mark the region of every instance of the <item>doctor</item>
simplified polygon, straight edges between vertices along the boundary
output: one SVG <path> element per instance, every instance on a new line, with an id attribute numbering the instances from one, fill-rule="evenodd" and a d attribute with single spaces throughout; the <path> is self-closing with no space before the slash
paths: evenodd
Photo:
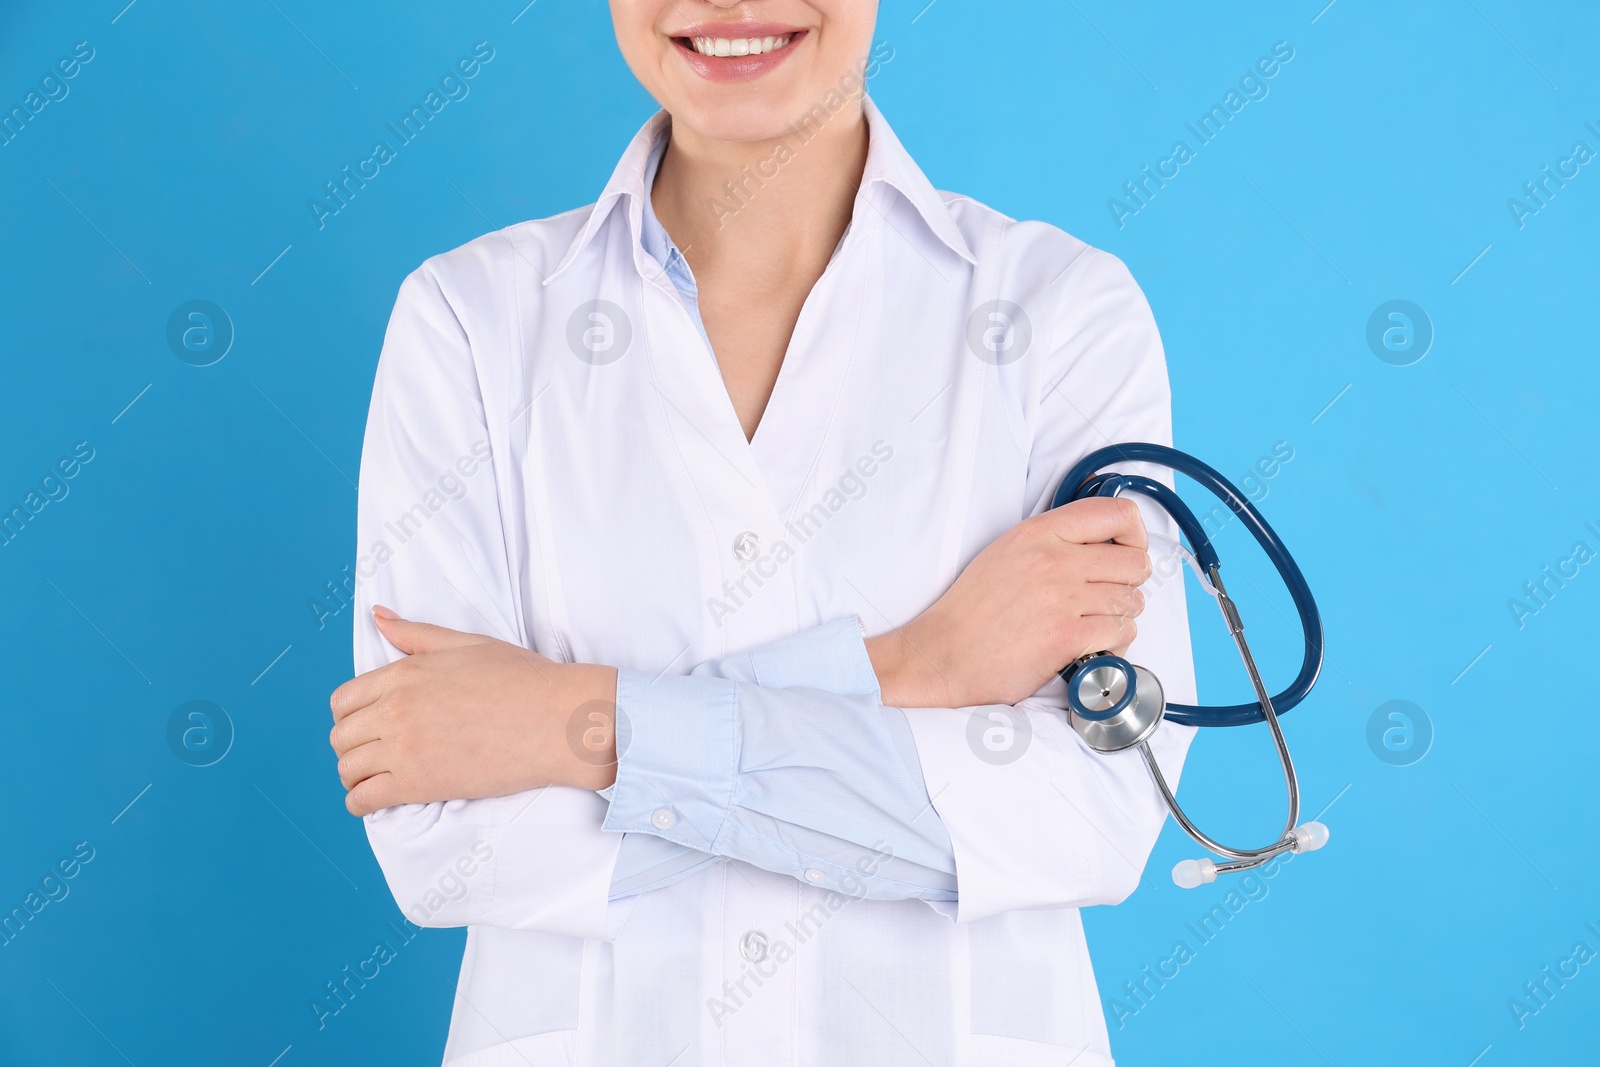
<path id="1" fill-rule="evenodd" d="M 663 107 L 630 142 L 595 205 L 491 233 L 426 262 L 402 282 L 376 373 L 359 477 L 356 677 L 332 694 L 339 773 L 402 912 L 421 925 L 469 928 L 444 1061 L 452 1066 L 1109 1065 L 1113 1061 L 1077 909 L 1121 901 L 1136 887 L 1166 812 L 1137 754 L 1096 755 L 1067 727 L 1056 669 L 1086 651 L 1129 650 L 1182 702 L 1195 697 L 1181 579 L 1153 579 L 1144 526 L 1174 538 L 1171 520 L 1127 500 L 1091 499 L 1044 511 L 1063 472 L 1092 448 L 1130 439 L 1170 443 L 1169 392 L 1160 338 L 1145 299 L 1121 261 L 1046 224 L 1020 221 L 930 185 L 863 89 L 874 54 L 874 0 L 612 0 L 616 34 L 630 69 Z M 1175 779 L 1193 730 L 1167 723 L 1154 736 L 1155 753 Z"/>

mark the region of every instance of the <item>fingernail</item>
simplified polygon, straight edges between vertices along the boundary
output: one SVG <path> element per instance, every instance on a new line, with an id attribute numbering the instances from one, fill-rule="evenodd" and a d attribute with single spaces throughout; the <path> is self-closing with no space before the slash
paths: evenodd
<path id="1" fill-rule="evenodd" d="M 399 615 L 390 609 L 382 605 L 374 604 L 372 611 L 375 616 L 388 620 L 396 620 L 401 619 Z"/>

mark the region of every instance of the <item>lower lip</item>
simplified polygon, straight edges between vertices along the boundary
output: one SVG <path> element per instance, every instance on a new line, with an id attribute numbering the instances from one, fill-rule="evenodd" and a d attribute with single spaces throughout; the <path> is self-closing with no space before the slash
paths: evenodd
<path id="1" fill-rule="evenodd" d="M 789 43 L 782 48 L 758 55 L 734 56 L 708 56 L 695 51 L 693 47 L 677 39 L 673 41 L 691 68 L 702 77 L 709 80 L 722 82 L 754 79 L 766 74 L 784 62 L 809 32 L 803 30 L 792 34 Z"/>

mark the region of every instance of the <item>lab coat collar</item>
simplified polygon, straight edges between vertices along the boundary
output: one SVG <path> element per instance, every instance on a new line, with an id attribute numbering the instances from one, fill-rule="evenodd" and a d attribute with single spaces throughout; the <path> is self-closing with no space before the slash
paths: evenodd
<path id="1" fill-rule="evenodd" d="M 883 182 L 898 191 L 917 211 L 934 235 L 949 248 L 976 267 L 977 261 L 943 199 L 903 146 L 871 98 L 867 96 L 862 100 L 869 128 L 869 147 L 861 188 L 866 191 L 872 183 Z"/>
<path id="2" fill-rule="evenodd" d="M 974 266 L 976 259 L 942 198 L 902 145 L 869 95 L 862 100 L 869 131 L 869 145 L 856 207 L 873 184 L 881 182 L 893 188 L 913 206 L 936 238 Z M 562 272 L 592 240 L 621 200 L 631 232 L 635 263 L 641 274 L 647 274 L 641 238 L 644 179 L 651 153 L 670 128 L 670 117 L 664 109 L 658 111 L 636 132 L 586 219 L 585 225 L 572 242 L 557 267 L 544 278 L 546 286 Z"/>

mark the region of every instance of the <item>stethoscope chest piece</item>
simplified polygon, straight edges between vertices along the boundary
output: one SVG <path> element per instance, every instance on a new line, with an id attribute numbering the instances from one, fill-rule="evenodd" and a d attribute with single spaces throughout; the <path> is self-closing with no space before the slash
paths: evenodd
<path id="1" fill-rule="evenodd" d="M 1153 673 L 1118 656 L 1103 653 L 1081 658 L 1058 672 L 1066 683 L 1070 724 L 1091 748 L 1103 753 L 1123 751 L 1146 741 L 1162 721 L 1166 707 L 1162 685 Z"/>

